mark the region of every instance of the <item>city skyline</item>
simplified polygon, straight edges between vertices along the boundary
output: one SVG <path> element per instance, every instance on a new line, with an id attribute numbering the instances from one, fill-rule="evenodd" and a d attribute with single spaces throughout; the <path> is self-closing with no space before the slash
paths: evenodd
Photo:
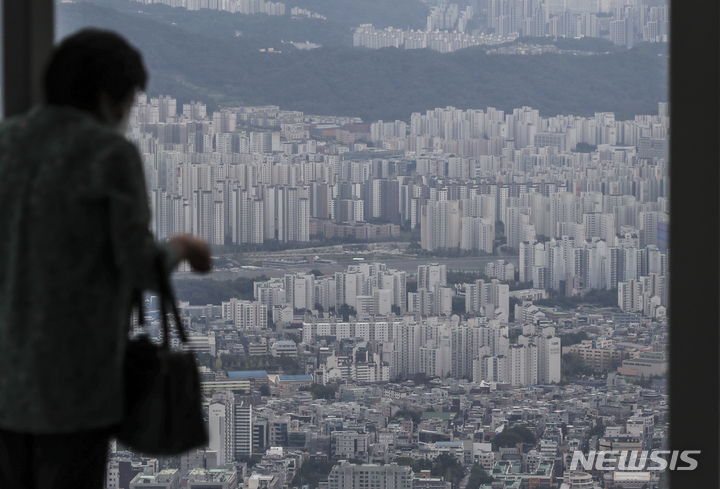
<path id="1" fill-rule="evenodd" d="M 208 446 L 175 458 L 149 457 L 113 443 L 106 480 L 106 488 L 375 489 L 619 488 L 652 489 L 666 488 L 667 475 L 649 470 L 607 472 L 569 469 L 578 453 L 629 449 L 634 455 L 668 448 L 670 129 L 670 105 L 647 84 L 657 110 L 611 109 L 597 87 L 618 88 L 628 65 L 607 63 L 611 52 L 644 66 L 638 52 L 662 59 L 669 32 L 669 6 L 630 0 L 475 0 L 422 5 L 428 15 L 392 16 L 394 28 L 361 15 L 344 20 L 344 50 L 323 50 L 332 45 L 294 32 L 282 40 L 324 60 L 301 71 L 292 46 L 277 47 L 271 26 L 286 22 L 336 29 L 340 16 L 321 1 L 205 0 L 127 0 L 134 16 L 163 21 L 183 34 L 222 18 L 207 44 L 192 36 L 171 55 L 160 40 L 142 46 L 154 63 L 165 55 L 168 64 L 150 71 L 164 81 L 137 96 L 126 135 L 141 155 L 154 234 L 159 241 L 186 232 L 210 242 L 218 270 L 207 280 L 175 276 L 179 305 L 191 339 L 184 348 L 196 351 L 210 439 Z M 471 79 L 514 94 L 495 103 L 478 104 L 468 97 L 450 105 L 425 101 L 384 120 L 358 116 L 356 105 L 326 103 L 341 84 L 368 107 L 411 96 L 424 72 L 411 70 L 434 55 L 433 68 L 447 67 L 446 79 L 427 76 L 438 92 L 451 92 Z M 354 52 L 379 66 L 384 58 L 412 75 L 368 96 L 366 80 L 355 75 L 333 86 L 329 70 L 355 64 Z M 237 88 L 250 82 L 230 69 L 244 59 L 253 79 L 263 64 L 295 83 L 259 103 Z M 493 68 L 520 58 L 534 59 L 506 75 L 530 83 L 538 91 L 478 72 L 456 80 L 451 64 L 473 64 L 475 57 L 493 58 Z M 156 296 L 146 295 L 145 333 L 162 340 Z M 566 73 L 567 95 L 549 90 L 559 70 L 552 59 L 585 69 Z M 580 99 L 573 87 L 587 87 L 584 109 L 555 110 Z M 298 108 L 308 86 L 324 96 Z M 641 87 L 621 87 L 636 100 L 645 95 Z M 613 75 L 610 82 L 590 69 L 594 64 Z M 253 22 L 269 30 L 265 39 L 250 28 Z M 205 73 L 208 78 L 189 75 L 187 65 Z M 171 72 L 181 57 L 188 64 Z M 194 44 L 208 51 L 198 58 Z M 132 333 L 142 331 L 136 317 Z"/>

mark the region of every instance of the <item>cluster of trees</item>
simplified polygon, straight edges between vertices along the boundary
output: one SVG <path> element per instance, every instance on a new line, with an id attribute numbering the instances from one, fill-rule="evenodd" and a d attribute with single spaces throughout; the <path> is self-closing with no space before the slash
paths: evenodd
<path id="1" fill-rule="evenodd" d="M 504 283 L 508 283 L 510 292 L 511 291 L 524 289 L 528 289 L 533 287 L 533 282 L 531 281 L 520 282 L 518 281 L 514 281 L 512 282 L 502 282 Z"/>
<path id="2" fill-rule="evenodd" d="M 249 456 L 242 456 L 238 458 L 239 463 L 240 462 L 246 462 L 247 464 L 247 468 L 250 469 L 257 464 L 262 460 L 262 456 L 258 454 L 255 455 Z"/>
<path id="3" fill-rule="evenodd" d="M 458 461 L 455 457 L 449 454 L 444 453 L 439 455 L 432 461 L 424 458 L 416 460 L 409 457 L 397 457 L 394 461 L 399 465 L 410 466 L 414 472 L 418 474 L 422 470 L 430 470 L 433 477 L 443 477 L 448 481 L 452 483 L 453 487 L 457 487 L 465 475 L 465 469 Z"/>
<path id="4" fill-rule="evenodd" d="M 448 270 L 446 276 L 448 285 L 462 284 L 467 283 L 472 283 L 476 280 L 480 279 L 489 280 L 489 278 L 482 272 L 465 272 L 452 270 Z"/>
<path id="5" fill-rule="evenodd" d="M 590 339 L 585 331 L 580 331 L 576 333 L 569 333 L 560 335 L 561 342 L 561 346 L 564 347 L 569 346 L 580 343 L 585 340 Z"/>
<path id="6" fill-rule="evenodd" d="M 254 356 L 245 356 L 224 354 L 215 360 L 213 367 L 217 370 L 235 371 L 252 370 L 265 370 L 269 373 L 282 373 L 290 375 L 297 375 L 305 373 L 297 358 L 284 356 L 276 357 L 270 355 Z"/>
<path id="7" fill-rule="evenodd" d="M 651 388 L 654 380 L 664 379 L 662 375 L 652 375 L 646 378 L 644 374 L 641 374 L 638 378 L 629 380 L 629 382 L 647 389 Z"/>
<path id="8" fill-rule="evenodd" d="M 408 466 L 415 472 L 419 474 L 421 470 L 431 470 L 433 466 L 433 462 L 425 458 L 417 459 L 413 459 L 409 457 L 398 457 L 393 460 L 399 465 Z"/>
<path id="9" fill-rule="evenodd" d="M 208 353 L 202 352 L 195 352 L 195 354 L 198 364 L 209 368 L 213 368 L 216 361 L 216 358 Z"/>
<path id="10" fill-rule="evenodd" d="M 599 420 L 595 427 L 592 428 L 588 433 L 587 438 L 589 438 L 593 436 L 597 436 L 600 437 L 604 436 L 605 431 L 605 427 L 603 423 Z"/>
<path id="11" fill-rule="evenodd" d="M 336 390 L 332 387 L 314 383 L 309 386 L 302 386 L 298 389 L 301 391 L 307 391 L 311 393 L 314 399 L 325 399 L 329 401 L 334 401 L 335 397 Z"/>
<path id="12" fill-rule="evenodd" d="M 382 242 L 399 241 L 404 238 L 401 232 L 401 236 L 393 236 L 377 237 L 370 239 L 358 239 L 352 236 L 340 237 L 327 237 L 323 235 L 310 235 L 310 241 L 304 242 L 290 241 L 292 242 L 282 242 L 275 240 L 267 240 L 263 243 L 226 244 L 222 249 L 228 252 L 253 253 L 266 252 L 273 252 L 290 250 L 353 244 L 363 245 L 364 244 Z M 230 238 L 226 236 L 226 243 L 230 243 Z"/>
<path id="13" fill-rule="evenodd" d="M 342 316 L 344 322 L 349 321 L 350 316 L 354 316 L 358 314 L 354 307 L 345 303 L 336 309 L 337 314 Z M 333 310 L 332 306 L 329 311 Z"/>
<path id="14" fill-rule="evenodd" d="M 571 353 L 562 354 L 561 371 L 561 378 L 564 383 L 576 377 L 585 376 L 601 375 L 605 372 L 597 372 L 592 366 L 588 365 L 581 361 L 579 359 L 577 355 Z"/>
<path id="15" fill-rule="evenodd" d="M 583 296 L 578 295 L 570 297 L 557 295 L 546 299 L 539 299 L 532 302 L 536 305 L 550 307 L 560 307 L 564 309 L 574 309 L 581 305 L 590 305 L 600 307 L 618 307 L 618 289 L 603 290 L 593 289 Z"/>
<path id="16" fill-rule="evenodd" d="M 465 299 L 464 297 L 456 296 L 452 296 L 451 301 L 451 310 L 452 314 L 456 314 L 460 316 L 465 313 L 466 308 Z"/>
<path id="17" fill-rule="evenodd" d="M 400 50 L 393 48 L 371 50 L 340 46 L 328 46 L 308 51 L 282 49 L 283 53 L 261 53 L 257 47 L 269 47 L 265 41 L 259 42 L 248 36 L 225 39 L 212 38 L 175 26 L 85 3 L 58 5 L 59 35 L 87 24 L 117 30 L 142 50 L 153 75 L 148 92 L 153 96 L 161 92 L 173 94 L 181 104 L 192 100 L 203 100 L 213 109 L 213 104 L 274 105 L 310 113 L 359 116 L 366 121 L 408 119 L 411 113 L 450 105 L 460 108 L 484 108 L 490 106 L 505 110 L 530 105 L 545 116 L 568 114 L 591 116 L 598 111 L 614 111 L 618 119 L 632 119 L 635 114 L 656 114 L 658 101 L 667 100 L 667 58 L 636 49 L 591 56 L 556 55 L 516 56 L 486 55 L 483 47 L 469 48 L 446 54 L 428 50 Z M 355 3 L 348 0 L 339 3 Z"/>
<path id="18" fill-rule="evenodd" d="M 297 471 L 291 483 L 292 486 L 296 487 L 300 487 L 304 485 L 308 485 L 312 489 L 316 488 L 321 480 L 326 480 L 332 469 L 333 464 L 329 462 L 319 461 L 311 458 L 305 461 Z"/>
<path id="19" fill-rule="evenodd" d="M 298 334 L 290 332 L 285 332 L 284 335 L 283 339 L 287 340 L 291 340 L 297 344 L 301 343 L 302 339 L 301 334 Z"/>
<path id="20" fill-rule="evenodd" d="M 422 420 L 422 413 L 418 411 L 406 409 L 402 409 L 404 410 L 399 410 L 391 420 L 392 421 L 399 421 L 404 419 L 409 416 L 413 420 L 414 425 L 418 425 Z"/>
<path id="21" fill-rule="evenodd" d="M 465 250 L 458 248 L 430 250 L 425 250 L 420 247 L 418 242 L 416 246 L 415 242 L 411 242 L 407 250 L 413 252 L 420 257 L 447 257 L 451 258 L 466 257 L 478 257 L 491 256 L 496 254 L 495 252 L 491 254 L 483 250 L 475 249 Z"/>
<path id="22" fill-rule="evenodd" d="M 451 270 L 447 272 L 447 283 L 451 285 L 468 283 L 472 283 L 476 280 L 481 279 L 485 280 L 486 282 L 492 280 L 492 278 L 487 276 L 484 272 L 464 272 Z M 501 281 L 501 283 L 509 285 L 509 291 L 532 288 L 532 282 Z"/>
<path id="23" fill-rule="evenodd" d="M 535 436 L 531 430 L 523 426 L 516 425 L 509 429 L 505 429 L 493 438 L 492 443 L 493 451 L 497 451 L 500 448 L 509 448 L 514 447 L 519 443 L 533 445 L 537 442 Z"/>
<path id="24" fill-rule="evenodd" d="M 597 150 L 597 145 L 592 145 L 588 143 L 582 142 L 581 143 L 577 143 L 576 147 L 575 152 L 582 153 L 591 153 L 596 150 Z"/>
<path id="25" fill-rule="evenodd" d="M 511 43 L 506 44 L 516 44 L 521 43 L 525 44 L 546 45 L 556 45 L 558 49 L 580 51 L 595 53 L 606 53 L 618 51 L 624 48 L 613 43 L 608 39 L 585 37 L 576 39 L 574 38 L 557 38 L 549 36 L 543 37 L 525 36 L 517 39 Z"/>
<path id="26" fill-rule="evenodd" d="M 189 301 L 191 305 L 202 305 L 213 304 L 218 305 L 233 298 L 244 300 L 254 300 L 254 283 L 257 281 L 267 281 L 268 277 L 263 275 L 255 278 L 246 278 L 242 277 L 232 280 L 221 281 L 210 279 L 196 279 L 174 280 L 173 282 L 178 300 L 183 301 Z"/>
<path id="27" fill-rule="evenodd" d="M 494 479 L 477 463 L 473 465 L 473 466 L 470 472 L 470 475 L 467 482 L 466 489 L 479 489 L 479 485 L 491 484 Z"/>

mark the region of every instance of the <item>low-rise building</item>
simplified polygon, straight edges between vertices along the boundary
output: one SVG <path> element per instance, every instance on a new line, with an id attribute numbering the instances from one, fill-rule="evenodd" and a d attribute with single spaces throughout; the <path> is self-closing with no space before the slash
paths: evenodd
<path id="1" fill-rule="evenodd" d="M 384 465 L 367 464 L 356 465 L 345 462 L 334 466 L 328 478 L 328 489 L 413 489 L 413 481 L 414 477 L 412 469 L 408 466 L 399 466 L 393 463 Z"/>
<path id="2" fill-rule="evenodd" d="M 618 348 L 610 343 L 606 345 L 597 345 L 590 341 L 586 340 L 579 344 L 563 348 L 563 354 L 570 353 L 581 363 L 590 366 L 597 370 L 601 370 L 619 367 L 622 361 L 629 358 L 636 353 L 626 348 Z"/>
<path id="3" fill-rule="evenodd" d="M 187 489 L 237 489 L 239 483 L 237 470 L 233 467 L 228 469 L 194 469 L 188 474 Z"/>
<path id="4" fill-rule="evenodd" d="M 254 473 L 247 479 L 247 489 L 280 489 L 283 484 L 283 478 L 281 474 L 258 474 Z"/>
<path id="5" fill-rule="evenodd" d="M 638 377 L 643 376 L 647 378 L 654 375 L 663 375 L 667 372 L 668 366 L 667 356 L 665 352 L 641 352 L 637 358 L 627 359 L 622 361 L 622 366 L 617 369 L 619 374 Z"/>
<path id="6" fill-rule="evenodd" d="M 331 451 L 334 456 L 350 458 L 356 458 L 362 460 L 367 460 L 369 455 L 369 448 L 371 441 L 371 437 L 369 433 L 360 433 L 353 431 L 334 431 L 331 435 Z"/>
<path id="7" fill-rule="evenodd" d="M 248 352 L 249 356 L 261 356 L 268 355 L 268 348 L 267 341 L 264 337 L 257 340 L 259 341 L 250 342 L 248 346 Z"/>
<path id="8" fill-rule="evenodd" d="M 156 474 L 147 474 L 139 473 L 133 478 L 129 485 L 129 489 L 144 488 L 173 489 L 177 489 L 180 487 L 179 479 L 180 479 L 178 469 L 166 469 Z"/>
<path id="9" fill-rule="evenodd" d="M 291 340 L 282 340 L 274 342 L 270 348 L 271 355 L 275 357 L 285 356 L 292 357 L 297 357 L 297 346 L 295 342 Z"/>

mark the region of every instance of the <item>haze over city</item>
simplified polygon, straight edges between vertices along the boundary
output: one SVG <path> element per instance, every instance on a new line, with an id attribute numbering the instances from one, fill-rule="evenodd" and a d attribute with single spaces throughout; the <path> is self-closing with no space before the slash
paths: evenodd
<path id="1" fill-rule="evenodd" d="M 635 466 L 617 454 L 616 471 L 570 468 L 574 452 L 628 450 L 639 453 L 667 449 L 669 150 L 670 110 L 667 93 L 669 12 L 666 2 L 632 0 L 376 0 L 93 0 L 57 2 L 58 38 L 87 25 L 116 30 L 143 51 L 152 82 L 134 102 L 126 135 L 141 154 L 151 213 L 151 228 L 158 241 L 189 232 L 212 245 L 215 269 L 208 277 L 191 276 L 187 262 L 172 277 L 202 377 L 210 441 L 208 447 L 177 457 L 148 457 L 113 443 L 106 488 L 165 487 L 356 489 L 666 488 L 666 472 Z M 145 296 L 146 329 L 156 340 L 162 339 L 157 296 Z"/>

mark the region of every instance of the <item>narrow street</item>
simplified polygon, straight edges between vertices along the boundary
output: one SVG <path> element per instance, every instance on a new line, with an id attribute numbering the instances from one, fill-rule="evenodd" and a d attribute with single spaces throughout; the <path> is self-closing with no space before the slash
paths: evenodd
<path id="1" fill-rule="evenodd" d="M 459 484 L 459 488 L 457 489 L 465 489 L 469 480 L 470 474 L 471 474 L 471 470 L 468 470 L 468 472 L 464 478 L 463 478 Z"/>

